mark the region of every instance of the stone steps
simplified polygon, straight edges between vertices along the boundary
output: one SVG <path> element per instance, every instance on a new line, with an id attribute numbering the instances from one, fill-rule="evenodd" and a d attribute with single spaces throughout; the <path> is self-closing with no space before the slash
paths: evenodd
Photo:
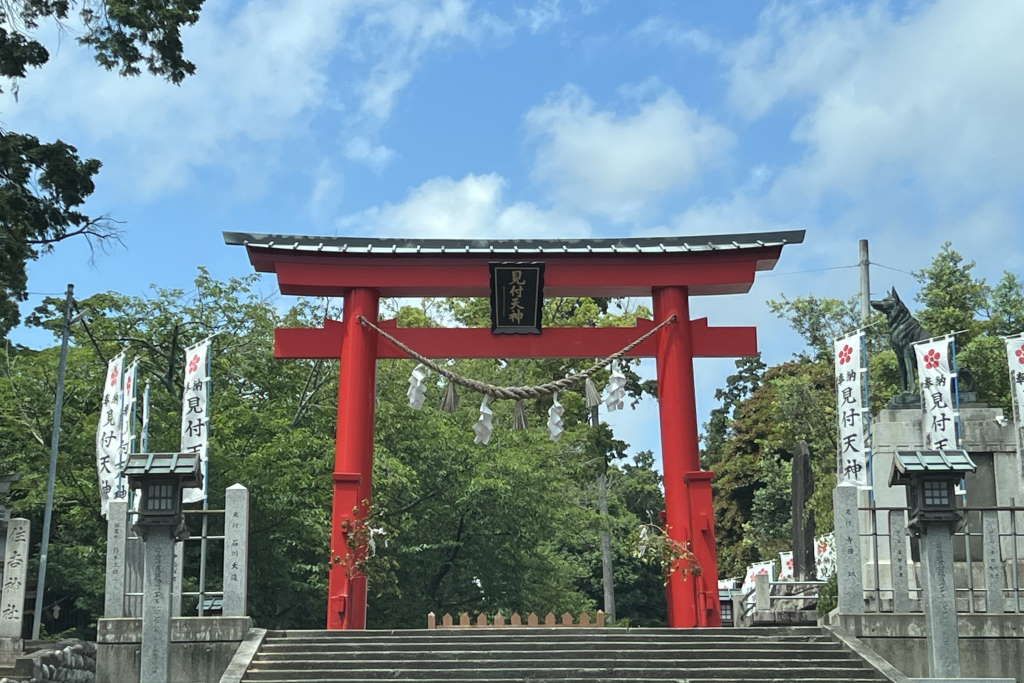
<path id="1" fill-rule="evenodd" d="M 243 680 L 267 683 L 331 683 L 391 680 L 471 683 L 476 682 L 571 681 L 678 681 L 714 683 L 756 681 L 848 681 L 859 682 L 886 680 L 883 676 L 817 627 L 688 629 L 536 628 L 482 628 L 388 631 L 269 631 Z"/>

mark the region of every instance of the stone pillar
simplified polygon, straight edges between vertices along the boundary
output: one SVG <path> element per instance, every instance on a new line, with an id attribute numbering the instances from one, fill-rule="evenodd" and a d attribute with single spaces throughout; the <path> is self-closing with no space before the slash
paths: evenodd
<path id="1" fill-rule="evenodd" d="M 960 678 L 960 669 L 958 638 L 958 623 L 955 604 L 952 537 L 952 527 L 947 523 L 925 523 L 920 536 L 922 570 L 924 577 L 925 617 L 927 626 L 930 672 L 931 678 Z"/>
<path id="2" fill-rule="evenodd" d="M 225 498 L 224 558 L 223 575 L 223 616 L 246 616 L 247 608 L 247 583 L 249 504 L 249 491 L 242 485 L 237 483 L 227 488 Z"/>
<path id="3" fill-rule="evenodd" d="M 794 576 L 799 582 L 816 578 L 814 548 L 815 524 L 814 516 L 807 506 L 814 492 L 814 475 L 811 466 L 810 452 L 806 442 L 801 440 L 793 454 L 792 468 L 792 542 L 794 565 Z"/>
<path id="4" fill-rule="evenodd" d="M 758 612 L 767 611 L 771 610 L 770 591 L 770 577 L 766 574 L 759 574 L 755 576 L 755 607 Z"/>
<path id="5" fill-rule="evenodd" d="M 182 616 L 182 602 L 183 582 L 185 545 L 184 541 L 177 541 L 174 546 L 174 558 L 172 578 L 172 617 L 178 617 Z"/>
<path id="6" fill-rule="evenodd" d="M 117 618 L 126 616 L 125 607 L 126 577 L 125 563 L 128 531 L 127 525 L 128 517 L 128 502 L 118 500 L 109 502 L 108 517 L 104 612 L 105 618 Z"/>
<path id="7" fill-rule="evenodd" d="M 170 679 L 169 659 L 171 638 L 170 634 L 171 620 L 173 551 L 175 542 L 173 527 L 144 528 L 144 581 L 141 668 L 141 680 L 147 683 L 168 683 Z"/>
<path id="8" fill-rule="evenodd" d="M 27 519 L 15 518 L 10 520 L 7 525 L 6 544 L 2 591 L 0 595 L 0 638 L 21 639 L 27 578 L 30 532 L 30 524 Z"/>
<path id="9" fill-rule="evenodd" d="M 983 541 L 983 554 L 986 589 L 986 613 L 991 614 L 1003 614 L 1005 609 L 1003 588 L 1004 578 L 1004 570 L 1001 558 L 1000 546 L 998 513 L 993 510 L 987 510 L 982 513 Z"/>
<path id="10" fill-rule="evenodd" d="M 913 603 L 910 598 L 907 550 L 908 546 L 908 538 L 903 510 L 890 510 L 889 515 L 890 550 L 893 596 L 893 613 L 910 613 L 913 608 Z"/>
<path id="11" fill-rule="evenodd" d="M 853 484 L 843 483 L 834 488 L 834 514 L 838 600 L 838 609 L 841 614 L 860 614 L 864 613 L 863 572 L 858 504 L 859 488 Z"/>

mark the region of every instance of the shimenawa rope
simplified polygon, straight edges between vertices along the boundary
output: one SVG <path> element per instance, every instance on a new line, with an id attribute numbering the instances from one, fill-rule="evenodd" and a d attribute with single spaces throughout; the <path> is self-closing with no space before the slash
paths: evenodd
<path id="1" fill-rule="evenodd" d="M 538 398 L 568 389 L 578 383 L 587 379 L 603 368 L 624 356 L 668 324 L 676 320 L 677 315 L 673 314 L 618 351 L 608 356 L 581 372 L 540 385 L 502 387 L 462 376 L 438 364 L 419 353 L 363 316 L 359 316 L 360 323 L 372 329 L 384 337 L 411 357 L 456 384 L 498 399 L 517 399 Z"/>

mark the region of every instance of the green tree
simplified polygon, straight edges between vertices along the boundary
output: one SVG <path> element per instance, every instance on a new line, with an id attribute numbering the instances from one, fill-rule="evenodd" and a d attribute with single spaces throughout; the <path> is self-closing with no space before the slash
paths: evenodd
<path id="1" fill-rule="evenodd" d="M 926 329 L 935 335 L 965 331 L 959 340 L 965 343 L 983 330 L 983 325 L 977 318 L 987 308 L 987 288 L 984 280 L 975 278 L 972 273 L 976 262 L 967 262 L 962 255 L 953 248 L 951 242 L 945 242 L 929 266 L 914 273 L 921 286 L 916 298 L 925 308 L 916 315 Z"/>
<path id="2" fill-rule="evenodd" d="M 0 255 L 0 339 L 20 321 L 18 302 L 27 299 L 27 263 L 52 250 L 55 243 L 77 236 L 102 241 L 117 237 L 116 225 L 105 216 L 89 216 L 82 208 L 94 189 L 94 178 L 102 166 L 97 159 L 81 159 L 75 147 L 63 141 L 42 142 L 34 136 L 0 129 L 0 222 L 3 226 Z M 0 5 L 0 77 L 7 77 L 16 95 L 19 80 L 26 77 L 30 68 L 43 66 L 49 59 L 48 49 L 34 37 L 36 29 L 46 22 L 61 25 L 75 14 L 83 29 L 77 41 L 92 49 L 98 64 L 126 76 L 138 75 L 143 68 L 176 84 L 195 71 L 195 66 L 183 56 L 181 29 L 197 21 L 203 0 L 176 0 L 170 3 L 139 0 L 11 0 Z"/>
<path id="3" fill-rule="evenodd" d="M 1015 275 L 1009 272 L 1005 272 L 999 282 L 991 291 L 990 306 L 990 334 L 998 336 L 1009 336 L 1024 332 L 1024 283 Z"/>
<path id="4" fill-rule="evenodd" d="M 273 359 L 273 330 L 281 326 L 317 326 L 334 313 L 326 301 L 305 301 L 284 313 L 258 295 L 255 276 L 221 282 L 200 271 L 192 291 L 156 289 L 147 299 L 107 292 L 79 302 L 90 323 L 75 326 L 69 366 L 62 444 L 46 605 L 60 604 L 66 616 L 57 624 L 48 613 L 43 625 L 56 629 L 72 625 L 83 635 L 92 635 L 102 604 L 105 533 L 96 490 L 94 438 L 106 360 L 123 348 L 141 359 L 144 377 L 154 380 L 150 435 L 152 450 L 176 450 L 180 417 L 182 349 L 214 333 L 210 491 L 212 507 L 221 506 L 224 487 L 239 481 L 252 491 L 251 530 L 260 550 L 251 557 L 250 609 L 259 625 L 318 628 L 324 622 L 337 392 L 337 362 Z M 610 488 L 609 514 L 621 591 L 619 614 L 630 623 L 665 623 L 658 572 L 633 560 L 626 541 L 630 531 L 662 510 L 658 478 L 649 455 L 629 464 L 623 457 L 627 447 L 606 428 L 590 428 L 584 398 L 575 392 L 564 392 L 566 432 L 559 442 L 551 442 L 542 426 L 548 402 L 529 401 L 531 430 L 512 431 L 512 402 L 495 402 L 497 430 L 490 446 L 474 446 L 471 427 L 477 416 L 479 397 L 464 395 L 456 413 L 438 410 L 444 383 L 430 382 L 426 407 L 411 410 L 405 395 L 412 360 L 379 362 L 373 523 L 376 554 L 369 563 L 372 626 L 421 627 L 427 611 L 570 610 L 594 609 L 600 597 L 599 518 L 594 505 L 594 475 L 601 461 L 608 460 Z M 25 474 L 9 504 L 17 514 L 41 520 L 57 349 L 38 351 L 8 346 L 0 389 L 0 439 L 5 468 Z M 531 384 L 559 376 L 586 361 L 543 360 L 497 363 L 487 358 L 455 363 L 458 372 L 500 384 Z M 552 324 L 631 323 L 636 314 L 605 311 L 593 301 L 552 302 Z M 435 324 L 433 315 L 448 314 L 438 301 L 396 311 L 401 324 Z M 33 319 L 55 330 L 61 301 L 52 298 Z M 195 548 L 187 555 L 187 581 L 195 588 Z M 220 551 L 213 545 L 209 566 L 216 566 Z"/>

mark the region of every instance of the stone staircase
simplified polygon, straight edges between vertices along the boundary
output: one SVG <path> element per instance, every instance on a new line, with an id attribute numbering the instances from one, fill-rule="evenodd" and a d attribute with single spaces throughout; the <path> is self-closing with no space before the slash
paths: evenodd
<path id="1" fill-rule="evenodd" d="M 681 630 L 648 628 L 483 628 L 377 631 L 269 631 L 242 680 L 247 682 L 282 683 L 366 682 L 383 680 L 469 683 L 481 681 L 496 683 L 556 681 L 560 683 L 607 681 L 667 681 L 697 683 L 795 681 L 807 683 L 833 681 L 860 682 L 889 680 L 818 627 L 764 628 L 714 628 Z"/>

